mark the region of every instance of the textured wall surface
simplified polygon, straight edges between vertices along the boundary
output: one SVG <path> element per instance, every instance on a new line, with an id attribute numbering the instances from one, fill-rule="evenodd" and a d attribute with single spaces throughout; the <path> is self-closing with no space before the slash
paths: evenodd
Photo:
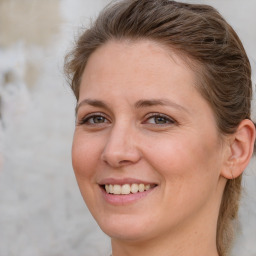
<path id="1" fill-rule="evenodd" d="M 62 71 L 63 57 L 72 44 L 73 39 L 79 32 L 82 26 L 87 25 L 90 21 L 109 0 L 0 0 L 0 256 L 99 256 L 109 255 L 110 249 L 109 239 L 102 233 L 89 213 L 80 195 L 72 170 L 70 154 L 74 124 L 74 112 L 75 100 L 66 83 Z M 256 62 L 256 50 L 255 46 L 256 38 L 256 0 L 198 0 L 193 2 L 202 2 L 211 4 L 219 10 L 237 31 L 243 42 L 250 58 L 255 74 Z M 256 164 L 254 160 L 246 171 L 244 179 L 244 192 L 240 214 L 241 224 L 238 228 L 238 237 L 233 250 L 233 256 L 256 256 Z M 253 115 L 256 122 L 256 115 Z"/>

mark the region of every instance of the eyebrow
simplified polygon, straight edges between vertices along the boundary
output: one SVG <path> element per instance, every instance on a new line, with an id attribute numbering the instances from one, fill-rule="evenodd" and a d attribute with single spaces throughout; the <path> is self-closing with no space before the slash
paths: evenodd
<path id="1" fill-rule="evenodd" d="M 175 108 L 179 110 L 182 110 L 186 112 L 190 112 L 186 108 L 168 99 L 153 99 L 143 100 L 144 99 L 137 101 L 135 104 L 135 108 L 140 109 L 138 108 L 142 108 L 154 106 L 169 106 Z M 75 109 L 76 115 L 78 110 L 82 105 L 89 105 L 95 107 L 103 108 L 109 110 L 110 112 L 110 109 L 107 104 L 100 100 L 90 99 L 85 99 L 78 103 Z"/>
<path id="2" fill-rule="evenodd" d="M 169 106 L 177 109 L 182 110 L 186 112 L 190 112 L 186 108 L 174 102 L 169 100 L 170 99 L 151 99 L 147 100 L 140 100 L 135 103 L 135 107 L 137 108 L 141 108 L 155 106 L 159 105 L 162 106 Z"/>
<path id="3" fill-rule="evenodd" d="M 77 105 L 75 109 L 75 112 L 76 114 L 80 106 L 84 105 L 88 105 L 101 108 L 109 109 L 109 106 L 108 108 L 107 104 L 102 101 L 93 99 L 85 99 L 83 100 L 79 103 Z"/>

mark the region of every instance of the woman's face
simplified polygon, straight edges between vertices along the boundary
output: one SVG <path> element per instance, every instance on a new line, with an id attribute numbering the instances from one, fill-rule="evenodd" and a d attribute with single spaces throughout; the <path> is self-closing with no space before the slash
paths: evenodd
<path id="1" fill-rule="evenodd" d="M 107 43 L 93 53 L 90 58 L 83 74 L 77 110 L 77 123 L 74 135 L 72 154 L 74 171 L 83 197 L 89 209 L 103 231 L 115 239 L 140 240 L 169 235 L 181 230 L 185 230 L 192 227 L 197 231 L 205 225 L 209 225 L 209 221 L 217 221 L 218 209 L 223 187 L 220 188 L 220 173 L 223 167 L 223 145 L 217 130 L 213 112 L 208 103 L 204 100 L 195 87 L 196 80 L 193 72 L 184 64 L 185 60 L 151 41 L 125 42 L 112 42 Z"/>

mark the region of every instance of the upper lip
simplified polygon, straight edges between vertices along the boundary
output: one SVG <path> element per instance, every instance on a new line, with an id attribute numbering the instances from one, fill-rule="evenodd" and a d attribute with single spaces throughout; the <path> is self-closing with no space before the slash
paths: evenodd
<path id="1" fill-rule="evenodd" d="M 114 178 L 106 178 L 101 180 L 100 179 L 99 185 L 114 184 L 120 185 L 129 184 L 153 184 L 158 185 L 154 182 L 152 182 L 138 179 L 134 178 L 124 178 L 120 179 Z"/>

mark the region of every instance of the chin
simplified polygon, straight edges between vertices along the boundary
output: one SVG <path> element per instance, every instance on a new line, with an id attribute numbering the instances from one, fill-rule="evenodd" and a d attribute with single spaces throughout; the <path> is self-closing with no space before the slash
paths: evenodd
<path id="1" fill-rule="evenodd" d="M 152 225 L 149 223 L 153 223 L 145 218 L 137 217 L 133 216 L 133 217 L 130 216 L 120 215 L 118 216 L 114 216 L 111 218 L 107 218 L 103 220 L 98 221 L 98 223 L 103 232 L 112 238 L 130 241 L 137 241 L 145 239 L 145 234 L 146 234 L 150 235 L 152 231 Z"/>

